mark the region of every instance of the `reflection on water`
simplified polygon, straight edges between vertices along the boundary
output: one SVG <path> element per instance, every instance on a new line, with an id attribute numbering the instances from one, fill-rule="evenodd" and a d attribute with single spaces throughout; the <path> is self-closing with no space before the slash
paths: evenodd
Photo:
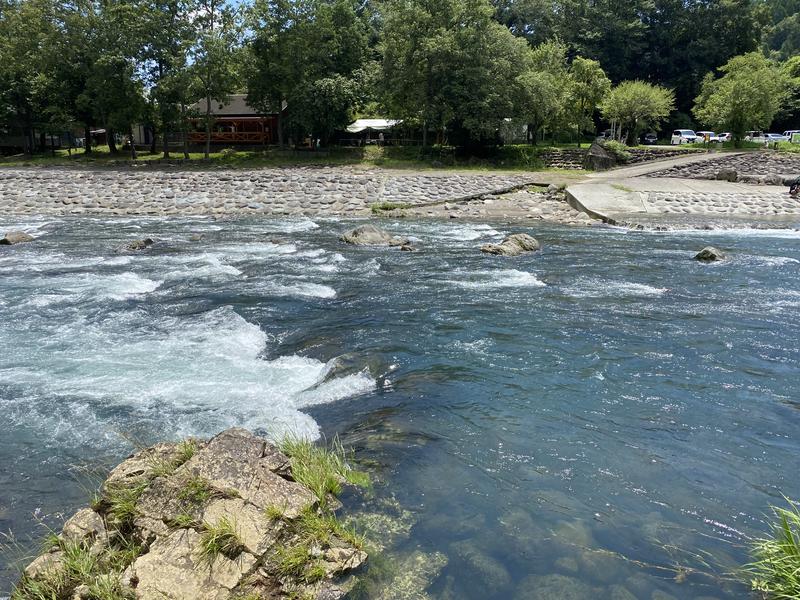
<path id="1" fill-rule="evenodd" d="M 365 528 L 372 529 L 390 556 L 389 563 L 415 572 L 383 597 L 377 584 L 367 594 L 379 598 L 400 597 L 396 591 L 429 585 L 428 597 L 442 599 L 630 598 L 719 600 L 748 596 L 731 574 L 745 559 L 748 536 L 763 534 L 768 505 L 798 495 L 800 249 L 798 232 L 703 233 L 629 233 L 610 229 L 544 227 L 528 230 L 545 245 L 541 254 L 516 260 L 483 256 L 475 249 L 505 233 L 525 228 L 444 223 L 385 223 L 388 229 L 416 239 L 421 251 L 413 254 L 340 245 L 336 237 L 349 223 L 336 221 L 75 220 L 0 222 L 42 236 L 36 243 L 0 251 L 0 403 L 9 433 L 0 439 L 0 455 L 11 467 L 0 472 L 0 529 L 26 534 L 36 529 L 32 516 L 71 511 L 86 498 L 77 474 L 84 465 L 114 464 L 130 450 L 130 439 L 145 443 L 242 425 L 276 436 L 290 430 L 314 437 L 339 435 L 380 480 L 373 497 L 347 500 Z M 144 255 L 118 256 L 112 251 L 122 240 L 149 235 L 160 242 Z M 690 257 L 706 243 L 724 249 L 732 259 L 700 266 Z M 10 569 L 3 571 L 0 588 L 9 587 Z"/>

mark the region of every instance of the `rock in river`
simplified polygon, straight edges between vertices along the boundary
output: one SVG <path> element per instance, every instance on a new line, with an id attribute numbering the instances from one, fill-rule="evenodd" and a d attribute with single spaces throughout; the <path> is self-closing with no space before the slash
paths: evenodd
<path id="1" fill-rule="evenodd" d="M 507 237 L 501 244 L 490 244 L 484 245 L 481 249 L 482 252 L 495 255 L 510 256 L 517 256 L 529 252 L 538 251 L 541 247 L 538 241 L 534 238 L 527 234 L 514 234 Z"/>
<path id="2" fill-rule="evenodd" d="M 21 243 L 30 242 L 34 240 L 33 237 L 23 232 L 13 231 L 5 234 L 5 235 L 0 241 L 0 245 L 11 245 Z"/>
<path id="3" fill-rule="evenodd" d="M 149 238 L 139 240 L 135 240 L 129 243 L 119 246 L 116 250 L 117 253 L 135 252 L 144 250 L 150 247 L 155 243 L 153 239 Z"/>
<path id="4" fill-rule="evenodd" d="M 355 582 L 353 574 L 367 559 L 367 555 L 337 522 L 326 499 L 296 480 L 291 458 L 265 440 L 243 429 L 230 429 L 207 441 L 188 440 L 179 444 L 161 444 L 138 452 L 115 468 L 101 488 L 98 500 L 69 519 L 45 552 L 27 567 L 14 594 L 27 599 L 40 589 L 53 598 L 96 597 L 90 592 L 101 580 L 117 597 L 141 600 L 224 600 L 249 597 L 278 599 L 299 598 L 338 600 L 350 592 Z M 86 572 L 76 573 L 69 566 L 79 560 Z"/>
<path id="5" fill-rule="evenodd" d="M 384 230 L 373 225 L 363 225 L 341 235 L 340 240 L 350 244 L 369 246 L 409 246 L 409 242 L 407 239 L 396 237 Z"/>
<path id="6" fill-rule="evenodd" d="M 713 247 L 709 246 L 700 251 L 695 257 L 695 260 L 702 262 L 713 262 L 722 260 L 726 257 L 721 251 Z"/>

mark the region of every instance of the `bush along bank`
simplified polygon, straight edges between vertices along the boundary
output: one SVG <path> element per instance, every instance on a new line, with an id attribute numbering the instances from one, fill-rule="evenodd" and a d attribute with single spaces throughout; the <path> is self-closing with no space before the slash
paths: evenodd
<path id="1" fill-rule="evenodd" d="M 788 501 L 789 508 L 772 507 L 775 520 L 773 524 L 773 536 L 757 540 L 752 547 L 754 561 L 747 568 L 753 590 L 759 593 L 763 599 L 800 599 L 800 510 L 797 502 Z"/>
<path id="2" fill-rule="evenodd" d="M 368 561 L 363 538 L 336 519 L 337 496 L 346 485 L 369 486 L 369 477 L 350 468 L 340 445 L 328 451 L 303 441 L 288 440 L 279 448 L 243 429 L 230 429 L 206 442 L 191 440 L 176 444 L 160 444 L 136 453 L 113 470 L 90 507 L 82 509 L 66 522 L 62 532 L 47 539 L 45 551 L 28 565 L 12 595 L 12 600 L 68 599 L 101 600 L 184 598 L 206 600 L 271 598 L 336 600 L 345 596 L 357 582 L 354 573 Z"/>

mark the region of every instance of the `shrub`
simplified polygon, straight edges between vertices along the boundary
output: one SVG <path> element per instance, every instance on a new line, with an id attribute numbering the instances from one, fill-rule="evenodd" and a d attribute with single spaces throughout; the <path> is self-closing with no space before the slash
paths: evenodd
<path id="1" fill-rule="evenodd" d="M 752 577 L 751 582 L 753 589 L 764 593 L 768 598 L 783 599 L 793 599 L 800 598 L 800 511 L 797 503 L 789 501 L 789 509 L 771 507 L 776 520 L 773 526 L 773 537 L 760 539 L 753 544 L 752 551 L 754 562 L 747 567 Z"/>
<path id="2" fill-rule="evenodd" d="M 632 155 L 625 144 L 614 140 L 603 142 L 602 146 L 607 151 L 620 163 L 626 163 L 630 161 L 632 157 Z"/>

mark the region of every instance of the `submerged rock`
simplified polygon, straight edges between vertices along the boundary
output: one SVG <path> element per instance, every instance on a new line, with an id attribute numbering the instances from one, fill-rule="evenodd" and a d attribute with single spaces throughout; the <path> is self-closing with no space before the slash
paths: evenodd
<path id="1" fill-rule="evenodd" d="M 409 240 L 394 236 L 388 232 L 374 225 L 363 225 L 341 235 L 340 240 L 346 243 L 356 245 L 371 246 L 410 247 Z"/>
<path id="2" fill-rule="evenodd" d="M 290 459 L 265 440 L 241 429 L 227 430 L 207 442 L 192 440 L 178 444 L 160 444 L 137 453 L 115 468 L 101 488 L 100 500 L 70 517 L 56 543 L 27 567 L 16 591 L 22 599 L 39 589 L 48 590 L 48 597 L 70 598 L 79 596 L 102 578 L 117 592 L 114 597 L 148 600 L 162 599 L 225 600 L 243 597 L 342 599 L 355 585 L 353 573 L 367 561 L 367 554 L 336 520 L 329 507 L 331 503 L 294 479 Z M 97 557 L 86 561 L 92 572 L 76 577 L 66 576 L 67 562 L 85 554 Z"/>
<path id="3" fill-rule="evenodd" d="M 0 241 L 0 245 L 12 245 L 22 243 L 30 242 L 34 240 L 34 238 L 28 234 L 23 232 L 16 231 L 12 231 L 5 234 L 5 235 Z"/>
<path id="4" fill-rule="evenodd" d="M 713 262 L 722 260 L 726 257 L 721 251 L 713 247 L 709 246 L 700 251 L 695 257 L 695 260 L 702 262 Z"/>
<path id="5" fill-rule="evenodd" d="M 508 237 L 499 244 L 489 244 L 485 245 L 480 249 L 483 253 L 506 256 L 517 256 L 526 253 L 540 250 L 541 246 L 537 240 L 528 234 L 513 234 Z"/>
<path id="6" fill-rule="evenodd" d="M 578 579 L 562 575 L 532 575 L 523 579 L 517 587 L 514 600 L 591 600 L 602 597 L 598 590 L 584 583 Z"/>
<path id="7" fill-rule="evenodd" d="M 443 553 L 435 552 L 430 554 L 419 551 L 415 551 L 405 558 L 399 560 L 396 564 L 396 574 L 375 600 L 431 600 L 431 596 L 426 591 L 448 563 L 448 559 Z"/>

